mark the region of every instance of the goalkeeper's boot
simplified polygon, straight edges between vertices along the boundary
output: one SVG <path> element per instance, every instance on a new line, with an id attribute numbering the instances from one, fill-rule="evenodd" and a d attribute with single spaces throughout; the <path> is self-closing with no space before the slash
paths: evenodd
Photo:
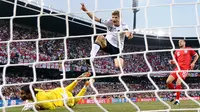
<path id="1" fill-rule="evenodd" d="M 177 99 L 174 103 L 174 105 L 179 105 L 180 103 L 179 99 L 178 101 Z"/>
<path id="2" fill-rule="evenodd" d="M 173 102 L 176 96 L 176 93 L 174 93 L 170 100 L 170 102 Z"/>

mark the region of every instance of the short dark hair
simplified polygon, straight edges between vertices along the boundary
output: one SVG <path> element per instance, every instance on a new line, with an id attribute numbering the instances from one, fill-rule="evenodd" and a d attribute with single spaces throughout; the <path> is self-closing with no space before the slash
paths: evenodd
<path id="1" fill-rule="evenodd" d="M 116 16 L 120 17 L 120 12 L 117 10 L 116 10 L 112 12 L 112 15 L 116 15 Z"/>
<path id="2" fill-rule="evenodd" d="M 26 85 L 22 87 L 21 90 L 28 94 L 31 93 L 30 88 L 29 90 L 29 85 Z"/>
<path id="3" fill-rule="evenodd" d="M 180 39 L 178 40 L 184 40 L 182 41 L 186 42 L 185 39 Z"/>

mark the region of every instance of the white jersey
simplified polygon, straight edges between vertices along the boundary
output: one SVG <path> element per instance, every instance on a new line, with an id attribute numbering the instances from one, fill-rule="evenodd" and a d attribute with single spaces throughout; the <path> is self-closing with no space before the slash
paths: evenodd
<path id="1" fill-rule="evenodd" d="M 115 47 L 119 48 L 120 47 L 119 44 L 118 36 L 118 32 L 123 31 L 127 31 L 128 29 L 128 25 L 127 25 L 123 23 L 121 25 L 123 26 L 118 26 L 118 27 L 113 25 L 112 21 L 111 19 L 107 20 L 103 20 L 101 19 L 100 23 L 104 24 L 107 28 L 107 34 L 105 38 L 106 38 L 109 43 Z M 121 49 L 122 51 L 124 47 L 125 33 L 121 33 L 120 35 L 120 39 Z"/>

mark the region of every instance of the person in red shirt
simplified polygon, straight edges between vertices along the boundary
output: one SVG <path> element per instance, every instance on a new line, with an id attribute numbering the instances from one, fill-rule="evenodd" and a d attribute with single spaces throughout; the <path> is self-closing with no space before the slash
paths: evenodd
<path id="1" fill-rule="evenodd" d="M 195 64 L 197 61 L 199 57 L 197 53 L 190 47 L 187 47 L 185 46 L 186 44 L 185 40 L 181 40 L 183 39 L 179 40 L 179 45 L 180 49 L 175 51 L 174 56 L 177 62 L 179 67 L 180 67 L 180 70 L 184 70 L 185 71 L 178 72 L 178 74 L 175 71 L 178 71 L 178 67 L 175 68 L 174 71 L 174 72 L 171 73 L 168 78 L 166 82 L 167 84 L 168 89 L 181 89 L 182 88 L 181 84 L 181 80 L 179 79 L 177 75 L 178 75 L 184 80 L 187 76 L 188 74 L 187 70 L 192 70 L 194 68 Z M 177 91 L 173 96 L 171 100 L 169 101 L 173 102 L 176 96 L 176 102 L 175 100 L 174 105 L 179 105 L 180 103 L 179 99 L 180 97 L 180 90 L 179 92 Z M 171 64 L 175 64 L 175 61 L 174 60 L 170 60 L 169 63 Z M 174 88 L 173 81 L 176 80 L 176 87 Z M 193 56 L 194 58 L 192 62 L 192 60 Z"/>

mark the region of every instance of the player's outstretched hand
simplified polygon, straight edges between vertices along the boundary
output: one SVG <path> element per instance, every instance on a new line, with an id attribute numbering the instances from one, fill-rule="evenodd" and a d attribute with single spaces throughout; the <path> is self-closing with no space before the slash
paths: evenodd
<path id="1" fill-rule="evenodd" d="M 132 39 L 133 37 L 133 33 L 131 32 L 126 32 L 126 37 L 127 35 L 128 39 Z"/>
<path id="2" fill-rule="evenodd" d="M 129 39 L 132 39 L 134 37 L 132 32 L 131 34 L 130 32 L 130 36 Z"/>
<path id="3" fill-rule="evenodd" d="M 87 11 L 87 9 L 84 4 L 85 3 L 81 3 L 81 10 L 86 11 Z"/>
<path id="4" fill-rule="evenodd" d="M 195 65 L 194 63 L 191 63 L 190 68 L 191 66 L 191 70 L 193 70 Z"/>

